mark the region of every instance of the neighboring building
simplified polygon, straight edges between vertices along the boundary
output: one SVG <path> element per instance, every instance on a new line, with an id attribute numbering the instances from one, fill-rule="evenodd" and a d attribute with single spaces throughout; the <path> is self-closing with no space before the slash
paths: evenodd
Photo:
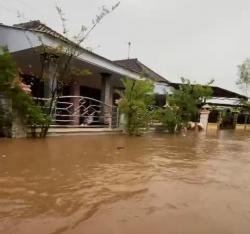
<path id="1" fill-rule="evenodd" d="M 136 58 L 134 59 L 129 59 L 113 61 L 116 63 L 130 70 L 131 71 L 137 72 L 139 74 L 143 74 L 144 77 L 148 78 L 154 82 L 155 84 L 155 91 L 158 95 L 158 100 L 160 95 L 165 102 L 166 100 L 166 94 L 170 94 L 173 90 L 174 89 L 178 89 L 183 85 L 182 83 L 178 83 L 172 82 L 166 79 L 145 65 Z M 213 92 L 213 97 L 210 99 L 206 100 L 206 103 L 213 106 L 232 107 L 240 107 L 241 105 L 241 101 L 243 100 L 247 100 L 247 97 L 243 95 L 215 86 L 209 86 L 212 88 Z"/>
<path id="2" fill-rule="evenodd" d="M 247 100 L 247 97 L 238 93 L 231 91 L 215 86 L 209 86 L 212 88 L 213 94 L 212 98 L 211 98 L 207 100 L 206 101 L 207 104 L 214 106 L 235 107 L 239 107 L 243 104 L 241 104 L 242 100 Z M 177 89 L 184 84 L 180 83 L 171 83 L 171 86 Z"/>
<path id="3" fill-rule="evenodd" d="M 145 65 L 136 58 L 132 59 L 128 59 L 120 60 L 113 61 L 117 64 L 123 67 L 139 74 L 143 75 L 144 78 L 147 78 L 153 81 L 155 85 L 155 90 L 154 90 L 156 97 L 156 105 L 159 106 L 164 106 L 166 103 L 166 94 L 171 93 L 171 92 L 173 88 L 172 83 Z"/>
<path id="4" fill-rule="evenodd" d="M 244 111 L 239 112 L 238 109 L 243 109 L 240 107 L 243 107 L 242 101 L 246 101 L 249 99 L 245 96 L 219 87 L 213 86 L 211 86 L 213 93 L 212 98 L 206 100 L 206 104 L 207 104 L 211 107 L 211 111 L 209 115 L 208 122 L 210 123 L 214 123 L 219 124 L 217 123 L 221 121 L 220 128 L 226 128 L 223 126 L 227 125 L 226 129 L 227 128 L 235 128 L 235 123 L 237 123 L 237 121 L 241 124 L 246 123 L 246 114 L 248 117 L 249 113 L 245 113 Z M 172 83 L 171 85 L 176 89 L 177 89 L 184 84 L 181 83 Z"/>

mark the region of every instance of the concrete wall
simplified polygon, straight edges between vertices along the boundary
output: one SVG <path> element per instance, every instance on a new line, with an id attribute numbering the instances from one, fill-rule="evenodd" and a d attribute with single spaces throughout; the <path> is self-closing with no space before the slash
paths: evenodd
<path id="1" fill-rule="evenodd" d="M 4 111 L 4 118 L 6 118 L 5 126 L 2 128 L 3 132 L 2 133 L 4 137 L 8 137 L 17 138 L 25 137 L 28 135 L 26 134 L 27 130 L 26 128 L 23 124 L 20 117 L 16 111 L 13 111 L 12 106 L 11 100 L 10 100 L 3 96 L 0 96 L 0 104 Z"/>

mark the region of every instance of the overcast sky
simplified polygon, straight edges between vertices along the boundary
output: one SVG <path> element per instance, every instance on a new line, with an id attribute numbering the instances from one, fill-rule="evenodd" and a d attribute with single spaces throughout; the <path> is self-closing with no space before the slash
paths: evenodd
<path id="1" fill-rule="evenodd" d="M 233 90 L 237 90 L 235 83 L 238 75 L 237 67 L 245 58 L 250 57 L 250 0 L 130 0 L 121 0 L 120 6 L 111 14 L 107 16 L 86 41 L 85 45 L 93 48 L 95 52 L 112 60 L 127 58 L 128 40 L 132 42 L 131 58 L 136 58 L 166 78 L 171 81 L 179 81 L 180 76 L 199 82 L 206 82 L 212 78 L 216 80 L 216 85 Z M 105 4 L 108 8 L 119 0 L 40 0 L 0 0 L 0 22 L 6 24 L 12 24 L 29 20 L 39 19 L 57 31 L 62 32 L 61 23 L 55 9 L 56 1 L 66 14 L 68 27 L 72 35 L 77 33 L 82 25 L 91 26 L 92 19 L 99 12 L 98 8 Z M 17 17 L 17 11 L 21 12 L 21 17 Z"/>

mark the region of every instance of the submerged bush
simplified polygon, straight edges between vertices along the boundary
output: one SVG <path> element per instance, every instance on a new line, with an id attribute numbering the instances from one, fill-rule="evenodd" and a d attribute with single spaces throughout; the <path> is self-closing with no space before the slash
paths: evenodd
<path id="1" fill-rule="evenodd" d="M 155 111 L 154 115 L 154 119 L 161 123 L 164 130 L 165 128 L 169 133 L 173 133 L 177 131 L 181 128 L 182 124 L 182 119 L 179 113 L 178 112 L 177 108 L 165 107 L 167 108 L 160 108 Z"/>

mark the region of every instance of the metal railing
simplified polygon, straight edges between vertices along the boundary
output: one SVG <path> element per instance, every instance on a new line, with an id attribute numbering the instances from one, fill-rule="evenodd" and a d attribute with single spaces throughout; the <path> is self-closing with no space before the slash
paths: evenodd
<path id="1" fill-rule="evenodd" d="M 99 100 L 88 97 L 82 96 L 60 96 L 51 104 L 51 98 L 38 98 L 34 97 L 34 101 L 41 106 L 45 113 L 49 113 L 50 106 L 52 106 L 50 113 L 52 120 L 53 125 L 72 125 L 85 127 L 108 126 L 113 128 L 117 128 L 119 124 L 119 117 L 118 108 L 114 106 L 108 105 L 104 103 Z"/>

